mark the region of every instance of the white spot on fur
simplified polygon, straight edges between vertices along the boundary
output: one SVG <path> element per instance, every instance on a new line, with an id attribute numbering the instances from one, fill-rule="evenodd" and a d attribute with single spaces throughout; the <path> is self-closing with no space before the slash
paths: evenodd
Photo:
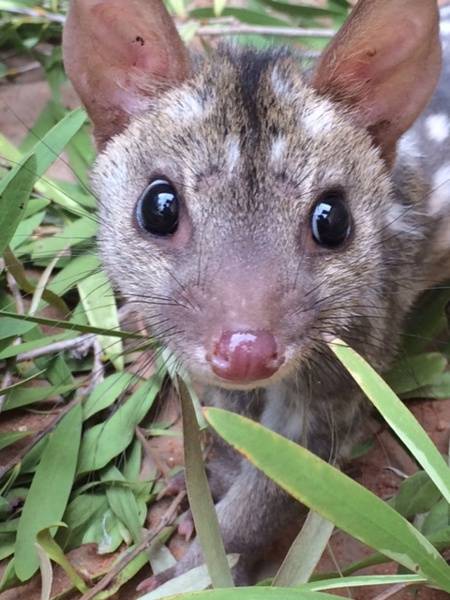
<path id="1" fill-rule="evenodd" d="M 271 82 L 272 88 L 279 101 L 284 103 L 289 102 L 292 91 L 292 83 L 288 80 L 281 74 L 280 75 L 279 69 L 275 66 L 272 71 L 271 76 Z"/>
<path id="2" fill-rule="evenodd" d="M 414 163 L 412 164 L 419 162 L 423 154 L 421 150 L 420 141 L 415 131 L 408 131 L 400 140 L 398 146 L 398 156 L 403 158 L 403 156 L 407 157 L 407 162 Z"/>
<path id="3" fill-rule="evenodd" d="M 240 158 L 241 154 L 239 137 L 233 135 L 227 137 L 225 147 L 225 162 L 228 172 L 230 175 L 234 172 L 238 165 Z"/>
<path id="4" fill-rule="evenodd" d="M 183 91 L 175 98 L 173 103 L 165 108 L 164 113 L 168 118 L 181 125 L 186 125 L 194 122 L 203 120 L 210 112 L 212 108 L 212 101 L 205 101 L 195 93 L 195 94 L 189 91 Z"/>
<path id="5" fill-rule="evenodd" d="M 432 115 L 427 118 L 425 123 L 427 131 L 428 136 L 433 142 L 441 143 L 446 140 L 450 133 L 450 123 L 449 119 L 446 114 L 441 113 Z"/>
<path id="6" fill-rule="evenodd" d="M 302 117 L 302 124 L 308 135 L 312 137 L 321 137 L 326 135 L 332 131 L 334 123 L 334 119 L 335 113 L 331 103 L 325 100 L 321 100 L 313 107 L 306 111 Z"/>
<path id="7" fill-rule="evenodd" d="M 446 20 L 442 20 L 440 24 L 440 28 L 441 34 L 449 34 L 450 36 L 450 21 Z"/>
<path id="8" fill-rule="evenodd" d="M 287 143 L 285 137 L 281 136 L 277 136 L 272 143 L 270 154 L 270 163 L 275 166 L 279 166 L 282 161 L 284 160 L 286 151 Z"/>
<path id="9" fill-rule="evenodd" d="M 450 210 L 450 164 L 444 164 L 435 174 L 433 180 L 433 188 L 429 208 L 430 215 L 435 216 L 442 214 L 447 214 Z"/>
<path id="10" fill-rule="evenodd" d="M 418 231 L 416 227 L 409 222 L 409 217 L 413 209 L 411 207 L 398 204 L 393 204 L 386 213 L 386 223 L 389 230 L 399 234 L 406 234 L 410 236 L 419 237 L 423 235 Z"/>

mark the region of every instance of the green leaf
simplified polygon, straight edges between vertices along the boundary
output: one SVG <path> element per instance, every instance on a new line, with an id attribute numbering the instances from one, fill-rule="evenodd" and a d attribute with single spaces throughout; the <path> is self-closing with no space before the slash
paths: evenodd
<path id="1" fill-rule="evenodd" d="M 69 332 L 67 333 L 57 334 L 49 336 L 45 336 L 38 340 L 33 340 L 12 346 L 5 349 L 0 352 L 0 360 L 4 360 L 8 358 L 14 357 L 20 354 L 45 347 L 56 342 L 68 340 L 77 337 L 76 332 Z M 17 325 L 20 321 L 10 321 Z M 32 328 L 27 324 L 28 329 Z M 0 320 L 0 328 L 1 326 L 1 318 Z"/>
<path id="2" fill-rule="evenodd" d="M 421 300 L 419 306 L 413 312 L 410 318 L 410 322 L 404 334 L 403 338 L 404 350 L 407 355 L 415 354 L 425 348 L 429 343 L 433 339 L 440 333 L 446 330 L 447 326 L 447 321 L 445 313 L 445 309 L 450 299 L 450 287 L 446 289 L 434 289 L 427 292 Z"/>
<path id="3" fill-rule="evenodd" d="M 34 260 L 44 257 L 51 257 L 55 256 L 65 248 L 71 248 L 88 240 L 95 237 L 97 230 L 97 223 L 91 218 L 83 217 L 77 219 L 65 226 L 61 232 L 56 235 L 50 237 L 37 240 L 34 244 L 31 258 Z"/>
<path id="4" fill-rule="evenodd" d="M 50 101 L 44 106 L 37 119 L 19 146 L 20 151 L 24 153 L 32 150 L 33 146 L 36 144 L 37 140 L 42 139 L 46 134 L 55 124 L 55 120 L 53 113 L 52 102 Z"/>
<path id="5" fill-rule="evenodd" d="M 116 302 L 111 285 L 103 270 L 84 278 L 78 284 L 79 294 L 89 322 L 91 326 L 98 327 L 103 327 L 109 329 L 120 329 L 120 326 Z M 124 367 L 123 350 L 123 345 L 120 339 L 118 340 L 111 337 L 102 335 L 99 340 L 103 350 L 118 371 L 122 371 Z"/>
<path id="6" fill-rule="evenodd" d="M 51 535 L 49 526 L 37 533 L 37 541 L 50 559 L 60 565 L 70 580 L 74 587 L 75 587 L 82 593 L 87 590 L 87 586 L 84 581 L 77 572 L 66 557 L 60 547 Z M 57 523 L 53 525 L 66 527 L 65 523 Z"/>
<path id="7" fill-rule="evenodd" d="M 431 384 L 434 379 L 444 371 L 447 365 L 447 360 L 441 353 L 427 353 L 417 355 L 412 357 L 408 357 L 398 361 L 385 377 L 387 383 L 396 393 L 401 395 Z"/>
<path id="8" fill-rule="evenodd" d="M 32 432 L 28 431 L 14 431 L 10 432 L 0 432 L 0 450 L 1 450 L 28 436 L 30 436 Z"/>
<path id="9" fill-rule="evenodd" d="M 108 407 L 116 401 L 118 397 L 128 389 L 132 383 L 137 383 L 138 377 L 132 373 L 124 372 L 119 373 L 115 373 L 107 377 L 104 381 L 97 385 L 83 404 L 83 419 L 85 420 Z"/>
<path id="10" fill-rule="evenodd" d="M 18 529 L 15 551 L 15 571 L 21 582 L 28 579 L 37 571 L 39 564 L 35 544 L 37 533 L 61 520 L 68 501 L 74 478 L 81 435 L 82 412 L 78 403 L 60 422 L 50 435 L 34 477 L 22 511 Z"/>
<path id="11" fill-rule="evenodd" d="M 411 393 L 402 395 L 404 399 L 413 398 L 422 398 L 443 399 L 447 400 L 450 396 L 450 372 L 445 372 L 435 378 L 428 386 L 418 389 Z"/>
<path id="12" fill-rule="evenodd" d="M 78 384 L 72 383 L 73 384 L 61 385 L 26 387 L 22 387 L 12 390 L 8 393 L 5 401 L 4 410 L 11 410 L 15 409 L 46 400 L 48 400 L 75 390 Z M 25 383 L 29 382 L 29 379 L 22 382 L 20 383 Z"/>
<path id="13" fill-rule="evenodd" d="M 376 408 L 407 447 L 435 484 L 445 498 L 450 504 L 450 469 L 433 443 L 414 416 L 370 365 L 357 353 L 340 340 L 334 340 L 329 347 L 346 368 Z"/>
<path id="14" fill-rule="evenodd" d="M 36 324 L 22 320 L 22 315 L 17 315 L 13 312 L 14 316 L 6 316 L 2 315 L 0 310 L 0 340 L 13 337 L 19 337 L 26 333 L 35 327 Z"/>
<path id="15" fill-rule="evenodd" d="M 186 486 L 191 511 L 213 586 L 217 588 L 226 587 L 233 587 L 233 582 L 224 547 L 217 516 L 208 483 L 205 471 L 200 440 L 200 432 L 195 411 L 186 386 L 182 379 L 178 377 L 178 384 L 182 407 Z"/>
<path id="16" fill-rule="evenodd" d="M 430 537 L 433 537 L 442 533 L 446 531 L 450 533 L 450 505 L 443 499 L 434 505 L 428 513 L 422 525 L 421 529 L 423 534 Z"/>
<path id="17" fill-rule="evenodd" d="M 232 7 L 234 8 L 225 8 L 222 13 L 222 17 L 234 17 L 240 21 L 240 22 L 257 25 L 264 25 L 285 26 L 289 23 L 280 19 L 261 12 L 240 8 Z M 190 11 L 190 16 L 194 18 L 202 20 L 203 19 L 213 18 L 215 16 L 212 8 L 200 8 Z"/>
<path id="18" fill-rule="evenodd" d="M 377 575 L 365 576 L 343 577 L 337 577 L 333 579 L 321 580 L 316 581 L 305 584 L 299 587 L 300 590 L 305 590 L 318 591 L 330 589 L 342 589 L 356 587 L 375 586 L 388 585 L 392 586 L 405 583 L 409 585 L 414 584 L 426 583 L 426 579 L 422 576 L 405 574 L 406 575 Z"/>
<path id="19" fill-rule="evenodd" d="M 52 279 L 48 286 L 49 290 L 56 294 L 61 295 L 65 294 L 68 290 L 72 289 L 78 282 L 96 272 L 100 267 L 100 261 L 98 257 L 92 254 L 84 254 L 73 259 L 56 275 Z"/>
<path id="20" fill-rule="evenodd" d="M 141 534 L 146 515 L 146 511 L 140 514 L 136 498 L 132 490 L 125 485 L 121 485 L 120 482 L 127 483 L 121 472 L 115 466 L 111 466 L 102 473 L 102 480 L 105 481 L 115 479 L 106 486 L 106 495 L 110 508 L 116 516 L 127 528 L 135 544 L 140 543 L 142 536 Z"/>
<path id="21" fill-rule="evenodd" d="M 32 154 L 35 155 L 36 161 L 35 165 L 36 177 L 41 177 L 58 157 L 73 136 L 86 120 L 86 112 L 82 109 L 76 109 L 68 114 L 58 123 L 40 140 L 35 145 L 9 173 L 0 183 L 0 193 L 2 193 L 10 182 L 15 178 L 16 174 L 28 161 Z"/>
<path id="22" fill-rule="evenodd" d="M 45 216 L 45 212 L 41 211 L 28 218 L 23 219 L 19 224 L 10 242 L 10 248 L 14 251 L 17 256 L 20 256 L 27 253 L 27 243 L 35 230 L 42 222 Z M 26 207 L 30 206 L 31 201 L 29 201 Z M 50 203 L 46 201 L 48 205 Z"/>
<path id="23" fill-rule="evenodd" d="M 308 6 L 298 4 L 283 2 L 276 0 L 258 0 L 263 6 L 267 6 L 273 10 L 281 12 L 290 16 L 310 20 L 320 18 L 331 18 L 341 14 L 340 11 L 318 7 Z"/>
<path id="24" fill-rule="evenodd" d="M 33 187 L 36 174 L 36 157 L 32 154 L 20 167 L 15 173 L 14 177 L 8 177 L 9 181 L 4 187 L 0 186 L 2 190 L 0 197 L 0 256 L 4 252 L 15 232 L 25 211 Z"/>
<path id="25" fill-rule="evenodd" d="M 74 498 L 67 507 L 62 520 L 66 523 L 67 528 L 59 530 L 57 536 L 58 541 L 65 550 L 69 550 L 91 541 L 98 541 L 95 539 L 87 539 L 92 526 L 97 526 L 102 523 L 102 516 L 108 508 L 106 497 L 104 494 L 92 493 L 94 494 L 82 494 Z"/>
<path id="26" fill-rule="evenodd" d="M 8 393 L 14 391 L 15 391 L 21 388 L 31 381 L 32 381 L 40 377 L 45 371 L 45 369 L 44 369 L 30 376 L 29 377 L 9 386 L 5 387 L 4 386 L 1 390 L 2 394 Z"/>
<path id="27" fill-rule="evenodd" d="M 146 382 L 124 402 L 122 406 L 106 421 L 91 428 L 83 436 L 78 467 L 79 474 L 103 468 L 109 461 L 127 448 L 134 436 L 135 428 L 149 411 L 159 391 L 161 383 L 160 377 L 155 376 Z"/>
<path id="28" fill-rule="evenodd" d="M 205 409 L 205 416 L 217 433 L 295 498 L 360 541 L 374 548 L 417 574 L 425 576 L 447 591 L 450 591 L 450 568 L 428 540 L 397 512 L 369 491 L 304 448 L 244 417 L 219 409 Z M 333 490 L 333 498 L 330 502 L 330 490 Z"/>
<path id="29" fill-rule="evenodd" d="M 254 587 L 250 588 L 226 589 L 211 590 L 196 592 L 189 592 L 174 596 L 167 596 L 164 600 L 266 600 L 341 600 L 342 597 L 325 593 L 318 592 L 304 591 L 287 588 L 259 587 Z M 142 596 L 138 600 L 152 600 L 159 596 L 150 594 Z"/>
<path id="30" fill-rule="evenodd" d="M 8 563 L 0 579 L 0 592 L 9 589 L 20 582 L 18 580 L 15 572 L 14 558 L 8 562 Z"/>
<path id="31" fill-rule="evenodd" d="M 440 492 L 435 485 L 424 471 L 420 471 L 407 479 L 401 485 L 399 491 L 391 503 L 396 510 L 405 517 L 408 518 L 418 514 L 428 512 L 442 497 Z"/>

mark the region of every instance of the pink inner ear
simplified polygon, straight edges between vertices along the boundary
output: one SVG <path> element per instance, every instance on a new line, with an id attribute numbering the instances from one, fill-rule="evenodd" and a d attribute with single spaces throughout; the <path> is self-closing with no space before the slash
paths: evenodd
<path id="1" fill-rule="evenodd" d="M 435 0 L 360 0 L 351 17 L 324 53 L 317 67 L 313 84 L 319 93 L 330 96 L 352 108 L 356 123 L 369 129 L 385 156 L 392 154 L 398 137 L 409 128 L 428 102 L 438 81 L 440 69 L 440 50 L 437 7 Z"/>
<path id="2" fill-rule="evenodd" d="M 187 52 L 166 9 L 160 0 L 72 0 L 71 6 L 64 32 L 64 58 L 67 72 L 89 113 L 94 124 L 96 138 L 101 145 L 125 127 L 131 116 L 144 110 L 151 102 L 153 97 L 164 89 L 180 82 L 188 76 L 189 62 Z"/>

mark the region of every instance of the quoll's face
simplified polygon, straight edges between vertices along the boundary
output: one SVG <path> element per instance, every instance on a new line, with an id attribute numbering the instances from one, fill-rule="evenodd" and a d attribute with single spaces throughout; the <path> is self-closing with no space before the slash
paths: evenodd
<path id="1" fill-rule="evenodd" d="M 384 164 L 365 132 L 355 129 L 341 112 L 306 86 L 293 59 L 284 56 L 244 55 L 238 59 L 224 52 L 202 67 L 195 78 L 165 94 L 153 107 L 112 140 L 99 157 L 93 174 L 94 188 L 100 200 L 100 244 L 105 266 L 122 293 L 139 305 L 153 333 L 173 351 L 196 379 L 225 387 L 254 388 L 289 375 L 299 364 L 313 361 L 328 335 L 341 335 L 358 342 L 360 328 L 370 329 L 374 313 L 384 314 L 383 276 L 386 230 L 395 226 L 391 204 L 391 184 Z"/>

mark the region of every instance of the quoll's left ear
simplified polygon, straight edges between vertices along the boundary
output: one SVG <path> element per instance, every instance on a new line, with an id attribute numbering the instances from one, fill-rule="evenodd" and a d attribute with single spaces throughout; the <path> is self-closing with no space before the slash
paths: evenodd
<path id="1" fill-rule="evenodd" d="M 439 36 L 439 14 L 436 0 L 360 0 L 346 23 L 325 51 L 320 59 L 313 78 L 313 85 L 318 92 L 348 106 L 352 109 L 357 124 L 369 130 L 387 162 L 391 164 L 394 160 L 396 141 L 411 126 L 430 100 L 439 78 L 441 63 L 441 50 Z"/>
<path id="2" fill-rule="evenodd" d="M 63 42 L 64 60 L 66 71 L 88 112 L 94 125 L 94 133 L 100 149 L 113 136 L 119 133 L 125 128 L 132 117 L 148 109 L 154 99 L 166 89 L 181 84 L 190 73 L 190 61 L 188 53 L 162 0 L 70 0 L 69 11 L 64 29 Z"/>

